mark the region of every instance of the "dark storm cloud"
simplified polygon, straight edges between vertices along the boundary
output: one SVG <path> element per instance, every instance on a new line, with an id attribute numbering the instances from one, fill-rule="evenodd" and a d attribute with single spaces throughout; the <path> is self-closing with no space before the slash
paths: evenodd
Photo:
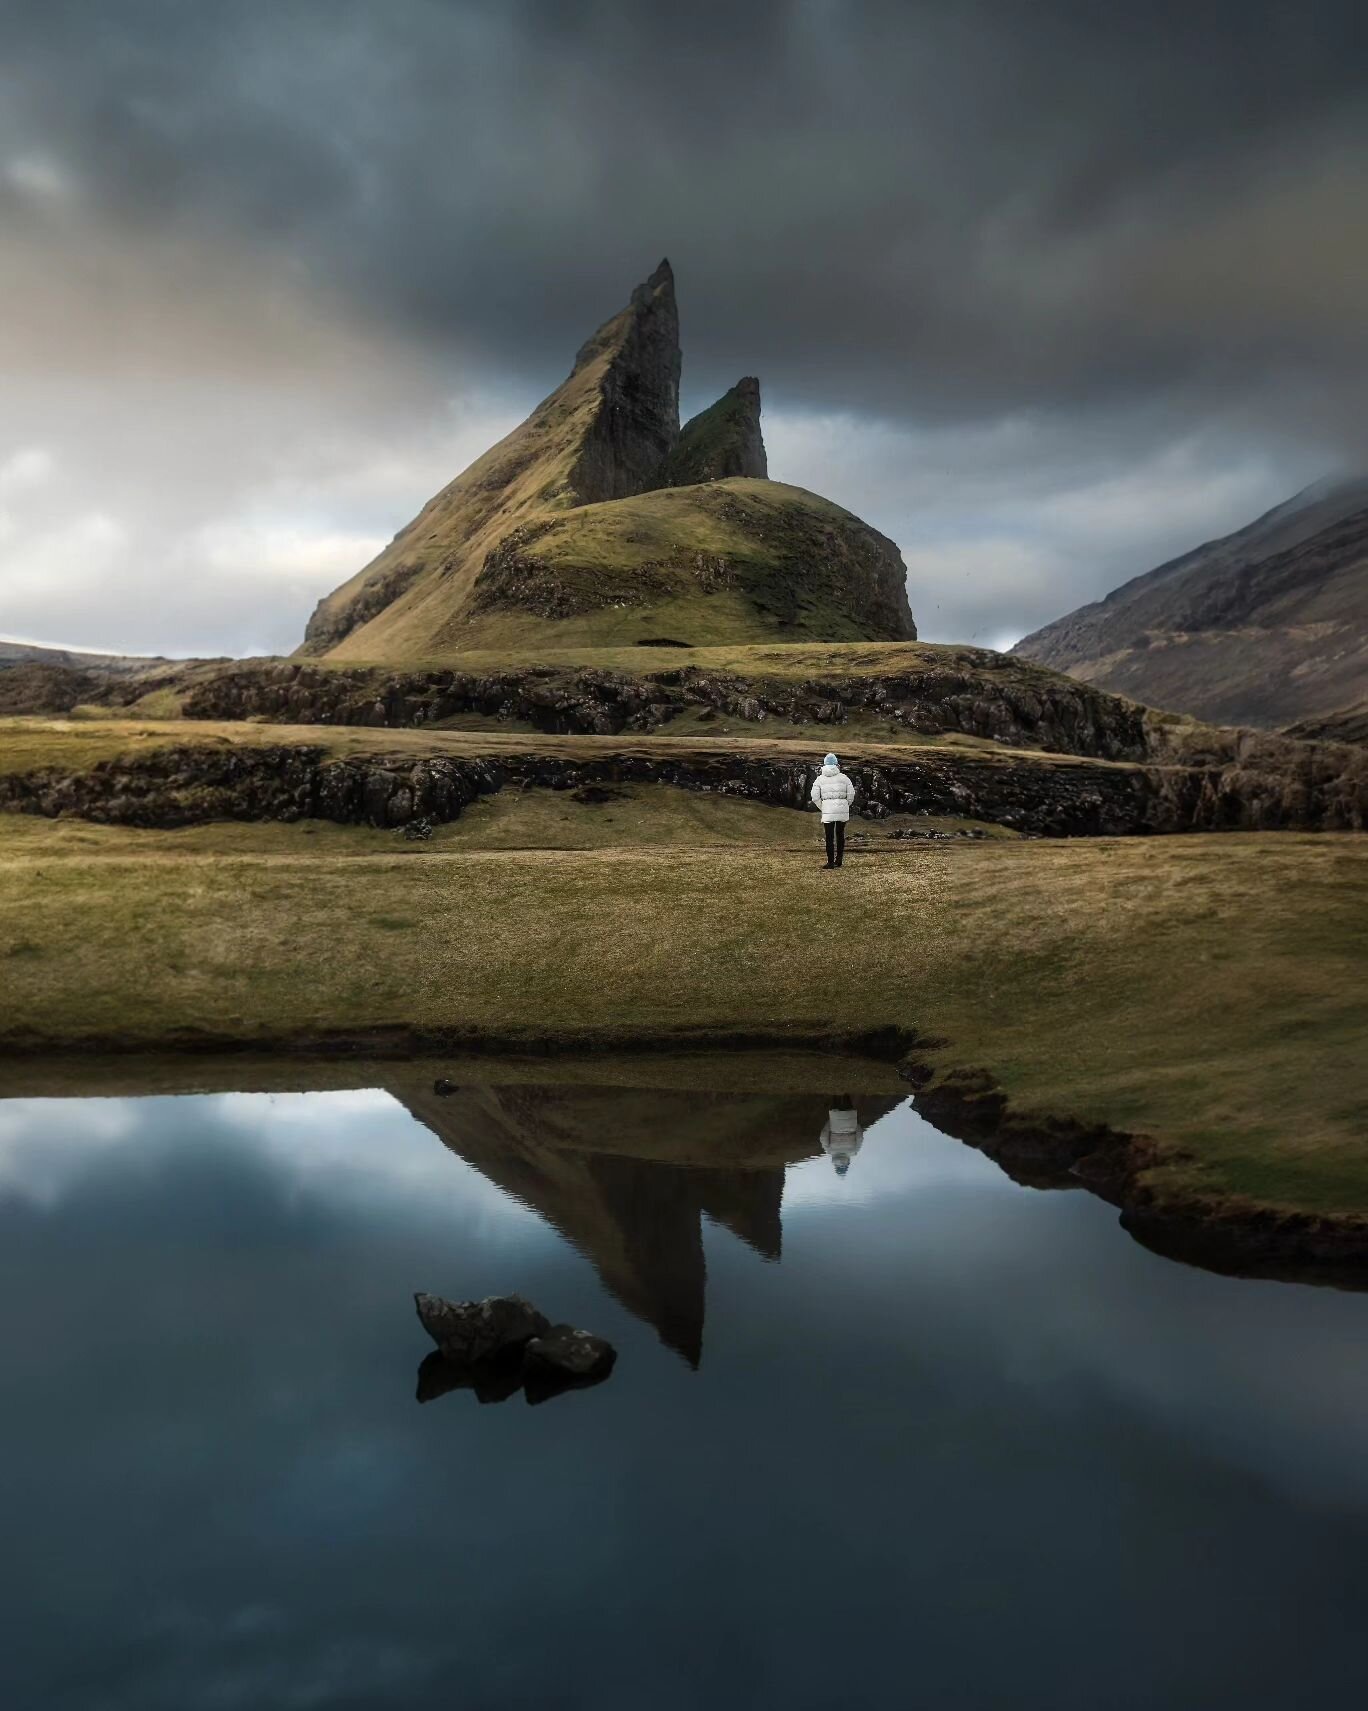
<path id="1" fill-rule="evenodd" d="M 45 0 L 11 10 L 8 82 L 19 129 L 89 184 L 103 220 L 228 239 L 268 252 L 423 342 L 457 342 L 530 374 L 559 363 L 664 250 L 680 270 L 690 362 L 717 379 L 756 364 L 788 395 L 907 415 L 1116 400 L 1159 387 L 1244 387 L 1270 364 L 1333 361 L 1346 344 L 1362 355 L 1357 306 L 1368 275 L 1368 233 L 1358 215 L 1368 140 L 1363 9 L 1355 3 L 1098 6 L 1094 3 L 760 4 L 669 7 L 550 0 L 540 4 L 181 4 Z"/>
<path id="2" fill-rule="evenodd" d="M 447 473 L 434 424 L 445 396 L 499 430 L 562 376 L 582 338 L 666 252 L 680 279 L 687 405 L 700 404 L 745 371 L 762 374 L 772 435 L 791 455 L 773 473 L 821 487 L 825 465 L 803 449 L 836 443 L 850 483 L 838 492 L 909 549 L 915 607 L 942 613 L 931 634 L 996 636 L 1031 628 L 1200 536 L 1234 524 L 1322 470 L 1363 461 L 1368 230 L 1360 214 L 1368 169 L 1368 29 L 1354 0 L 1101 6 L 1094 0 L 754 0 L 667 8 L 624 0 L 227 0 L 0 0 L 0 284 L 9 299 L 0 344 L 10 403 L 0 445 L 0 582 L 14 563 L 21 591 L 0 624 L 109 646 L 114 612 L 87 586 L 91 626 L 44 616 L 50 565 L 79 564 L 89 532 L 140 565 L 208 564 L 201 535 L 270 509 L 270 528 L 327 534 L 274 628 L 259 593 L 239 602 L 236 571 L 203 595 L 210 629 L 147 633 L 143 646 L 284 646 L 348 557 L 390 534 Z M 4 510 L 7 461 L 37 447 L 63 472 L 44 489 L 53 508 L 85 507 L 77 542 Z M 1083 482 L 1110 491 L 1156 472 L 1115 528 L 1060 534 L 1051 518 Z M 367 485 L 379 444 L 413 477 Z M 325 474 L 296 478 L 309 449 L 326 443 Z M 350 497 L 323 516 L 319 485 Z M 159 488 L 129 497 L 155 465 Z"/>

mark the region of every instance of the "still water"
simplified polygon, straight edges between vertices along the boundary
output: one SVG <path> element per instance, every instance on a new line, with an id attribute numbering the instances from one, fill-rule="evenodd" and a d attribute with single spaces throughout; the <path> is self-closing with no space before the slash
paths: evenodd
<path id="1" fill-rule="evenodd" d="M 464 1087 L 447 1099 L 377 1090 L 143 1098 L 15 1099 L 0 1103 L 0 1505 L 4 1512 L 0 1704 L 30 1708 L 615 1707 L 1246 1708 L 1359 1702 L 1368 1685 L 1368 1296 L 1206 1275 L 1142 1251 L 1090 1195 L 1019 1189 L 981 1155 L 934 1132 L 891 1094 L 856 1097 L 865 1139 L 842 1177 L 820 1143 L 831 1098 L 818 1086 L 771 1098 L 540 1087 Z M 458 1298 L 513 1291 L 616 1342 L 620 1359 L 606 1384 L 545 1403 L 480 1406 L 468 1391 L 417 1404 L 414 1373 L 430 1347 L 411 1310 L 416 1288 Z"/>

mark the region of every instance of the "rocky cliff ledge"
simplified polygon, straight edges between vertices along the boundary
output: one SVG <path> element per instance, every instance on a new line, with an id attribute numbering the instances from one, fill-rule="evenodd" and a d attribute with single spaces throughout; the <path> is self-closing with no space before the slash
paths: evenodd
<path id="1" fill-rule="evenodd" d="M 395 829 L 418 819 L 451 822 L 477 797 L 511 787 L 568 790 L 595 785 L 654 783 L 796 809 L 805 807 L 815 767 L 772 745 L 769 753 L 737 753 L 722 745 L 667 743 L 554 747 L 546 742 L 480 756 L 385 753 L 337 756 L 326 744 L 225 743 L 221 740 L 169 745 L 74 771 L 49 768 L 0 777 L 0 809 L 145 827 L 174 827 L 216 820 L 322 820 Z M 1348 768 L 1327 744 L 1314 766 L 1292 781 L 1251 764 L 1237 766 L 1145 766 L 943 748 L 850 750 L 849 765 L 859 773 L 862 815 L 876 820 L 890 813 L 944 815 L 996 823 L 1027 834 L 1050 837 L 1270 829 L 1361 829 L 1368 821 L 1368 780 L 1362 750 L 1343 751 L 1360 764 Z"/>
<path id="2" fill-rule="evenodd" d="M 690 710 L 759 727 L 773 721 L 837 728 L 858 714 L 880 715 L 918 736 L 953 732 L 1051 752 L 1118 760 L 1144 760 L 1154 752 L 1144 709 L 1058 675 L 1023 670 L 981 650 L 928 650 L 902 669 L 881 675 L 852 672 L 792 679 L 686 665 L 636 672 L 594 667 L 513 666 L 487 671 L 324 666 L 294 660 L 256 662 L 217 670 L 193 683 L 182 704 L 186 718 L 239 720 L 256 717 L 284 723 L 428 729 L 465 714 L 525 723 L 546 734 L 669 734 L 671 722 Z"/>

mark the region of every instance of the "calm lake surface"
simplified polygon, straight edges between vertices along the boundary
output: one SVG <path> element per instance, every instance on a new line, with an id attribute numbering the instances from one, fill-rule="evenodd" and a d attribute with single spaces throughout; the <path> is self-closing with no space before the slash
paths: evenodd
<path id="1" fill-rule="evenodd" d="M 692 1092 L 472 1088 L 442 1102 L 369 1091 L 0 1102 L 0 1506 L 4 1519 L 0 1704 L 33 1708 L 684 1707 L 1285 1707 L 1359 1703 L 1368 1687 L 1368 1296 L 1206 1275 L 1144 1252 L 1088 1194 L 1026 1191 L 888 1095 L 856 1099 L 866 1138 L 842 1178 L 818 1143 L 830 1099 L 819 1090 L 761 1101 Z M 411 1308 L 416 1288 L 460 1298 L 514 1290 L 617 1343 L 619 1364 L 607 1383 L 545 1403 L 480 1406 L 468 1391 L 417 1404 L 414 1373 L 430 1347 Z"/>

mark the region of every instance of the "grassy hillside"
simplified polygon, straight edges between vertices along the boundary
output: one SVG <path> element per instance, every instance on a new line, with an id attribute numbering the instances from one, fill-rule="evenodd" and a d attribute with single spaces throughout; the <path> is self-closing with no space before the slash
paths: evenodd
<path id="1" fill-rule="evenodd" d="M 895 545 L 840 507 L 802 489 L 759 480 L 736 479 L 657 491 L 526 520 L 506 533 L 485 559 L 459 611 L 422 634 L 393 617 L 386 626 L 371 625 L 335 645 L 332 658 L 406 660 L 429 651 L 617 647 L 665 637 L 693 646 L 805 639 L 898 641 L 916 635 L 906 601 L 904 569 Z"/>
<path id="2" fill-rule="evenodd" d="M 1299 740 L 1322 740 L 1368 744 L 1368 697 L 1352 705 L 1340 708 L 1335 711 L 1300 721 L 1288 727 L 1285 734 Z"/>
<path id="3" fill-rule="evenodd" d="M 622 496 L 646 487 L 676 438 L 679 365 L 677 313 L 669 264 L 662 264 L 622 311 L 605 322 L 580 350 L 570 376 L 521 424 L 439 492 L 371 563 L 319 603 L 309 624 L 302 653 L 323 653 L 365 628 L 371 648 L 383 657 L 401 657 L 434 639 L 463 610 L 485 555 L 528 516 L 553 514 L 564 507 Z"/>

